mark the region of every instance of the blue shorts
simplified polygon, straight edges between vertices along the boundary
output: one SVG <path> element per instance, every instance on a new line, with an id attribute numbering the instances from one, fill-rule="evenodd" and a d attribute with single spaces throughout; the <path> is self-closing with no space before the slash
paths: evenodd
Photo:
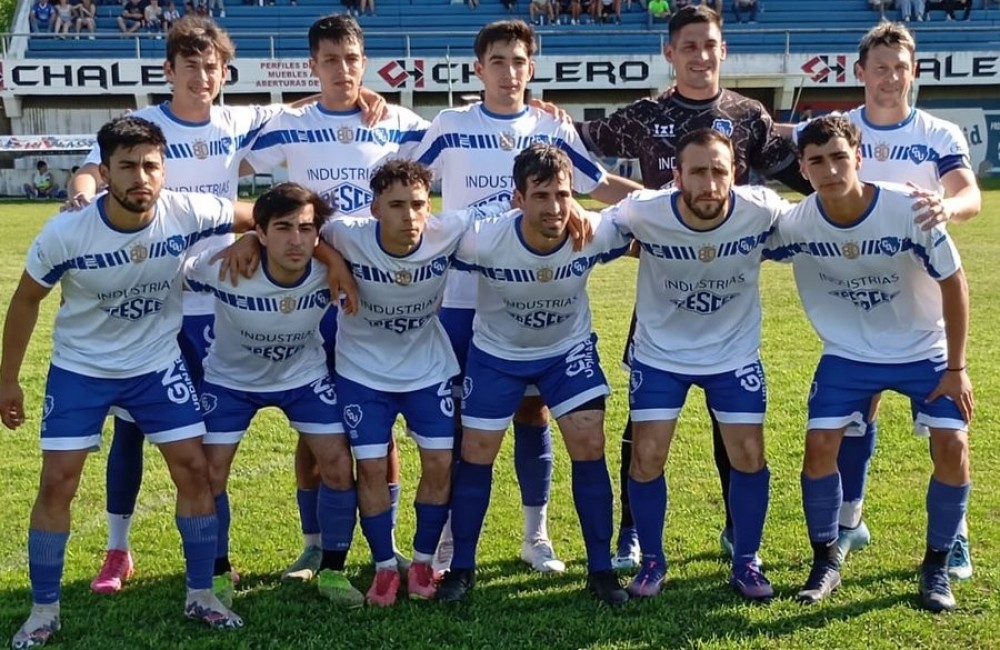
<path id="1" fill-rule="evenodd" d="M 99 448 L 103 423 L 111 407 L 126 408 L 150 443 L 163 444 L 203 436 L 205 431 L 197 394 L 181 357 L 165 369 L 130 378 L 95 378 L 50 365 L 45 393 L 41 430 L 41 449 L 47 451 L 93 450 Z"/>
<path id="2" fill-rule="evenodd" d="M 629 394 L 630 416 L 633 422 L 669 421 L 678 419 L 689 389 L 693 385 L 701 387 L 705 392 L 709 407 L 717 420 L 723 424 L 763 424 L 767 402 L 766 378 L 760 360 L 740 369 L 709 375 L 693 375 L 676 373 L 655 369 L 634 359 L 631 363 Z"/>
<path id="3" fill-rule="evenodd" d="M 204 444 L 236 444 L 241 441 L 255 414 L 264 407 L 276 407 L 283 411 L 289 420 L 290 426 L 301 434 L 344 434 L 340 411 L 334 386 L 330 378 L 326 376 L 301 387 L 282 391 L 255 392 L 236 390 L 204 381 L 199 392 L 206 430 Z"/>
<path id="4" fill-rule="evenodd" d="M 608 395 L 610 391 L 599 361 L 595 333 L 563 355 L 530 361 L 510 361 L 491 355 L 471 344 L 463 387 L 462 426 L 488 431 L 504 431 L 509 424 L 529 385 L 535 385 L 556 420 L 591 400 Z"/>
<path id="5" fill-rule="evenodd" d="M 199 386 L 204 375 L 203 362 L 214 339 L 214 314 L 204 315 L 184 315 L 182 323 L 182 329 L 178 336 L 178 342 L 187 367 L 196 386 Z"/>
<path id="6" fill-rule="evenodd" d="M 969 428 L 953 400 L 942 397 L 926 404 L 925 399 L 937 386 L 947 366 L 947 358 L 940 356 L 932 359 L 900 364 L 883 364 L 854 361 L 831 355 L 823 355 L 816 369 L 808 401 L 808 429 L 836 429 L 847 428 L 848 432 L 856 434 L 864 431 L 867 422 L 872 398 L 881 391 L 892 390 L 910 398 L 914 422 L 919 433 L 931 428 L 965 431 Z"/>
<path id="7" fill-rule="evenodd" d="M 448 380 L 432 386 L 408 392 L 396 393 L 373 389 L 338 375 L 336 382 L 344 429 L 347 433 L 356 459 L 362 460 L 386 458 L 394 424 L 399 413 L 403 415 L 410 435 L 422 450 L 452 450 L 454 437 L 454 424 L 455 404 L 452 395 L 452 382 Z"/>
<path id="8" fill-rule="evenodd" d="M 475 314 L 475 309 L 466 309 L 442 307 L 439 311 L 439 319 L 447 334 L 461 371 L 465 370 L 472 337 L 472 327 Z"/>
<path id="9" fill-rule="evenodd" d="M 326 363 L 330 377 L 335 377 L 335 349 L 336 335 L 338 327 L 337 318 L 338 310 L 336 306 L 331 303 L 324 314 L 320 324 L 319 330 L 322 340 L 323 348 L 326 354 Z"/>

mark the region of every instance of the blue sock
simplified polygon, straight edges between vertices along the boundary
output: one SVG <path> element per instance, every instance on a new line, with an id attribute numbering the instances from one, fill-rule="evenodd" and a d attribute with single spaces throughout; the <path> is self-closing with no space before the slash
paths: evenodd
<path id="1" fill-rule="evenodd" d="M 960 524 L 966 512 L 971 483 L 960 486 L 950 486 L 942 483 L 932 477 L 929 484 L 926 500 L 926 507 L 928 516 L 927 543 L 932 550 L 939 551 L 947 551 L 951 549 L 958 533 Z"/>
<path id="2" fill-rule="evenodd" d="M 336 490 L 321 483 L 318 492 L 319 514 L 319 522 L 321 533 L 322 549 L 332 551 L 348 551 L 352 545 L 353 534 L 357 519 L 357 492 L 355 488 L 347 490 Z"/>
<path id="3" fill-rule="evenodd" d="M 838 516 L 842 501 L 842 493 L 841 482 L 839 473 L 834 473 L 814 480 L 801 474 L 803 504 L 809 537 L 811 542 L 820 543 L 827 543 L 837 538 L 839 533 Z"/>
<path id="4" fill-rule="evenodd" d="M 844 502 L 853 502 L 863 500 L 865 492 L 870 461 L 873 455 L 875 448 L 878 428 L 876 420 L 867 425 L 865 435 L 860 437 L 844 436 L 841 443 L 837 463 L 841 478 Z"/>
<path id="5" fill-rule="evenodd" d="M 552 437 L 549 425 L 540 427 L 514 422 L 514 457 L 515 469 L 521 492 L 522 505 L 538 507 L 548 503 L 551 484 L 553 464 Z"/>
<path id="6" fill-rule="evenodd" d="M 130 515 L 134 513 L 138 494 L 142 480 L 144 435 L 135 423 L 114 417 L 114 432 L 107 462 L 106 477 L 107 512 L 118 515 Z"/>
<path id="7" fill-rule="evenodd" d="M 390 483 L 389 486 L 390 502 L 391 518 L 393 530 L 395 530 L 398 521 L 398 517 L 400 493 L 400 485 L 397 483 Z"/>
<path id="8" fill-rule="evenodd" d="M 375 563 L 389 561 L 395 557 L 392 540 L 391 510 L 387 509 L 383 512 L 369 517 L 361 516 L 360 521 L 362 530 L 369 544 Z"/>
<path id="9" fill-rule="evenodd" d="M 770 471 L 767 466 L 755 473 L 745 473 L 734 469 L 730 469 L 730 484 L 729 499 L 733 520 L 734 566 L 747 564 L 753 561 L 760 547 L 769 501 Z"/>
<path id="10" fill-rule="evenodd" d="M 458 464 L 453 481 L 451 509 L 452 514 L 451 522 L 454 545 L 454 553 L 451 565 L 453 569 L 475 569 L 476 548 L 490 500 L 493 465 L 469 463 L 463 460 Z"/>
<path id="11" fill-rule="evenodd" d="M 218 527 L 216 553 L 215 557 L 220 558 L 227 557 L 229 553 L 229 535 L 231 520 L 231 516 L 228 492 L 224 491 L 220 494 L 215 496 L 215 504 Z"/>
<path id="12" fill-rule="evenodd" d="M 186 566 L 186 581 L 189 589 L 210 589 L 212 585 L 215 555 L 218 541 L 218 520 L 215 514 L 188 517 L 176 516 L 175 521 L 181 537 Z"/>
<path id="13" fill-rule="evenodd" d="M 415 506 L 416 516 L 416 529 L 413 546 L 416 552 L 431 555 L 435 553 L 439 541 L 449 513 L 449 505 L 443 505 L 425 504 L 417 502 Z"/>
<path id="14" fill-rule="evenodd" d="M 611 569 L 611 543 L 613 532 L 613 496 L 611 482 L 604 457 L 598 460 L 586 461 L 572 461 L 572 489 L 574 502 L 580 522 L 587 554 L 588 572 L 606 571 Z"/>
<path id="15" fill-rule="evenodd" d="M 29 529 L 28 540 L 29 571 L 33 600 L 36 604 L 51 604 L 59 601 L 61 594 L 61 580 L 63 572 L 66 546 L 69 538 L 69 532 L 51 532 Z"/>
<path id="16" fill-rule="evenodd" d="M 318 534 L 321 532 L 318 513 L 319 503 L 319 490 L 309 490 L 297 489 L 296 496 L 299 512 L 302 532 L 307 535 L 312 534 Z"/>
<path id="17" fill-rule="evenodd" d="M 643 561 L 652 560 L 662 565 L 666 563 L 663 545 L 663 536 L 668 498 L 667 486 L 665 476 L 661 475 L 649 482 L 641 482 L 629 477 L 628 482 L 629 498 L 637 535 L 643 554 Z"/>

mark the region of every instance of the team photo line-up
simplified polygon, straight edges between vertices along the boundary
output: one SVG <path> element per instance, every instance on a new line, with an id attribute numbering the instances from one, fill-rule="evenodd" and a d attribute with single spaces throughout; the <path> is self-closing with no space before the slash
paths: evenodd
<path id="1" fill-rule="evenodd" d="M 602 603 L 657 596 L 668 577 L 662 536 L 668 501 L 664 469 L 677 420 L 690 385 L 705 390 L 726 514 L 719 542 L 732 559 L 730 584 L 742 598 L 767 603 L 774 595 L 758 554 L 771 488 L 762 435 L 767 393 L 761 357 L 759 273 L 763 259 L 791 263 L 803 306 L 824 346 L 810 393 L 801 494 L 814 561 L 797 600 L 817 603 L 838 588 L 845 558 L 871 541 L 862 511 L 868 464 L 874 449 L 879 393 L 890 388 L 911 398 L 915 427 L 929 437 L 933 469 L 927 493 L 927 549 L 918 576 L 921 604 L 934 612 L 956 607 L 949 581 L 972 576 L 965 511 L 969 493 L 968 429 L 974 403 L 966 365 L 968 291 L 959 256 L 945 226 L 977 216 L 981 200 L 961 129 L 909 105 L 916 46 L 905 26 L 885 22 L 863 36 L 855 71 L 866 92 L 863 107 L 798 125 L 775 124 L 760 103 L 719 86 L 726 50 L 718 14 L 702 6 L 683 8 L 671 18 L 664 56 L 676 72 L 674 86 L 597 120 L 573 124 L 557 106 L 525 98 L 534 69 L 535 35 L 521 20 L 491 23 L 475 37 L 475 71 L 483 85 L 481 102 L 440 112 L 431 123 L 361 87 L 365 64 L 363 32 L 349 15 L 322 17 L 309 28 L 310 65 L 321 92 L 294 105 L 228 106 L 215 104 L 235 49 L 227 34 L 208 19 L 186 16 L 168 33 L 165 67 L 172 99 L 106 123 L 85 163 L 71 181 L 68 202 L 35 239 L 6 317 L 0 376 L 0 417 L 11 430 L 26 422 L 19 372 L 43 300 L 57 283 L 61 291 L 41 423 L 42 469 L 28 534 L 32 611 L 11 641 L 14 648 L 43 646 L 60 628 L 60 589 L 73 500 L 87 455 L 99 446 L 105 415 L 115 415 L 107 472 L 108 550 L 91 587 L 96 593 L 116 593 L 134 572 L 128 534 L 141 482 L 143 441 L 157 444 L 177 488 L 176 518 L 186 565 L 185 615 L 217 629 L 244 625 L 231 606 L 239 576 L 230 563 L 228 476 L 242 438 L 259 408 L 280 407 L 299 436 L 294 465 L 304 548 L 281 578 L 315 582 L 319 593 L 338 607 L 391 606 L 404 586 L 409 598 L 464 602 L 475 588 L 476 547 L 490 498 L 493 464 L 511 422 L 524 525 L 520 557 L 538 573 L 563 572 L 546 530 L 553 450 L 549 420 L 556 419 L 572 462 L 572 490 L 587 554 L 587 590 Z M 612 484 L 605 458 L 604 410 L 609 389 L 598 356 L 585 283 L 593 267 L 627 254 L 638 256 L 636 301 L 627 349 L 630 419 L 622 439 L 620 526 L 615 540 Z M 394 532 L 399 499 L 399 460 L 391 429 L 401 413 L 419 452 L 413 547 L 401 553 Z M 365 594 L 343 572 L 357 522 L 371 550 L 376 576 Z M 238 177 L 285 164 L 290 178 L 251 203 L 236 201 Z M 643 185 L 606 172 L 595 160 L 607 156 L 639 159 Z M 809 196 L 794 206 L 767 188 L 748 186 L 751 169 Z M 441 182 L 442 211 L 431 216 L 430 186 Z M 610 207 L 591 213 L 573 195 L 586 194 Z M 624 588 L 615 571 L 633 572 Z"/>

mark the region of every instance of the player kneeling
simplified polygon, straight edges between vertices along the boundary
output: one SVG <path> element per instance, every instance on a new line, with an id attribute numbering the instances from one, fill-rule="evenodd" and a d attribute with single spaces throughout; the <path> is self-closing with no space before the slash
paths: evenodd
<path id="1" fill-rule="evenodd" d="M 318 327 L 330 301 L 325 266 L 313 258 L 321 227 L 333 211 L 315 192 L 295 183 L 282 183 L 256 200 L 253 213 L 262 250 L 260 267 L 249 278 L 240 280 L 238 286 L 219 278 L 218 265 L 212 262 L 213 250 L 192 259 L 185 270 L 189 289 L 215 294 L 215 340 L 204 364 L 205 376 L 200 393 L 207 433 L 204 440 L 219 526 L 213 585 L 217 597 L 229 607 L 234 587 L 229 557 L 230 510 L 227 483 L 237 448 L 257 411 L 268 406 L 281 409 L 317 458 L 321 480 L 318 511 L 321 536 L 322 558 L 317 576 L 319 592 L 341 607 L 363 606 L 365 597 L 342 574 L 356 523 L 357 500 L 350 449 L 345 436 L 333 383 L 328 374 Z"/>

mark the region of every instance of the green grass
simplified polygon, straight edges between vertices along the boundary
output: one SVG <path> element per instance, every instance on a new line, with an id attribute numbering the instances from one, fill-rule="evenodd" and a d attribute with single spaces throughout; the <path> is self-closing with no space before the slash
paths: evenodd
<path id="1" fill-rule="evenodd" d="M 68 550 L 63 597 L 64 628 L 55 647 L 114 648 L 549 648 L 1000 648 L 1000 508 L 1000 451 L 991 438 L 1000 425 L 998 360 L 1000 356 L 1000 286 L 993 265 L 999 251 L 1000 190 L 987 193 L 984 214 L 971 224 L 954 227 L 970 280 L 973 309 L 969 366 L 979 401 L 972 440 L 974 488 L 969 514 L 976 572 L 973 581 L 956 587 L 960 611 L 935 617 L 916 607 L 916 569 L 924 549 L 924 496 L 930 470 L 927 443 L 912 436 L 905 401 L 893 395 L 884 400 L 878 452 L 873 460 L 866 512 L 875 542 L 846 565 L 844 585 L 827 603 L 806 609 L 791 600 L 808 572 L 808 549 L 799 486 L 806 394 L 820 347 L 801 310 L 788 268 L 767 264 L 763 274 L 765 316 L 763 349 L 771 398 L 766 437 L 772 476 L 772 498 L 762 553 L 779 596 L 769 607 L 744 605 L 725 585 L 728 568 L 717 550 L 722 510 L 703 398 L 693 391 L 680 425 L 669 469 L 671 507 L 665 542 L 671 563 L 670 584 L 660 598 L 612 611 L 598 606 L 583 591 L 584 553 L 570 492 L 569 463 L 561 442 L 558 447 L 549 527 L 557 550 L 570 566 L 565 577 L 532 575 L 516 558 L 521 529 L 518 495 L 508 443 L 497 463 L 492 505 L 481 542 L 479 580 L 473 603 L 457 608 L 407 601 L 388 611 L 369 608 L 349 613 L 331 612 L 311 588 L 283 586 L 277 576 L 300 548 L 292 471 L 293 435 L 276 412 L 262 413 L 238 455 L 230 487 L 233 506 L 232 558 L 244 577 L 233 606 L 248 622 L 241 632 L 214 633 L 185 622 L 181 615 L 183 580 L 179 538 L 172 521 L 173 489 L 161 460 L 151 449 L 132 538 L 139 573 L 124 593 L 114 597 L 93 596 L 87 587 L 100 562 L 104 545 L 104 453 L 89 462 L 74 509 L 73 536 Z M 0 432 L 0 521 L 0 637 L 14 633 L 30 605 L 25 546 L 28 515 L 37 487 L 39 413 L 56 298 L 48 299 L 22 373 L 29 419 L 19 432 Z M 626 375 L 618 366 L 633 299 L 635 261 L 623 260 L 598 270 L 591 280 L 591 296 L 604 366 L 614 389 L 607 416 L 608 458 L 617 483 L 618 441 L 627 410 Z M 0 206 L 0 292 L 6 304 L 20 274 L 29 241 L 55 205 L 7 203 Z M 348 572 L 363 591 L 371 579 L 367 546 L 358 530 Z M 418 461 L 413 443 L 403 437 L 404 504 L 412 503 Z M 412 540 L 414 519 L 411 507 L 403 507 L 398 538 Z"/>

